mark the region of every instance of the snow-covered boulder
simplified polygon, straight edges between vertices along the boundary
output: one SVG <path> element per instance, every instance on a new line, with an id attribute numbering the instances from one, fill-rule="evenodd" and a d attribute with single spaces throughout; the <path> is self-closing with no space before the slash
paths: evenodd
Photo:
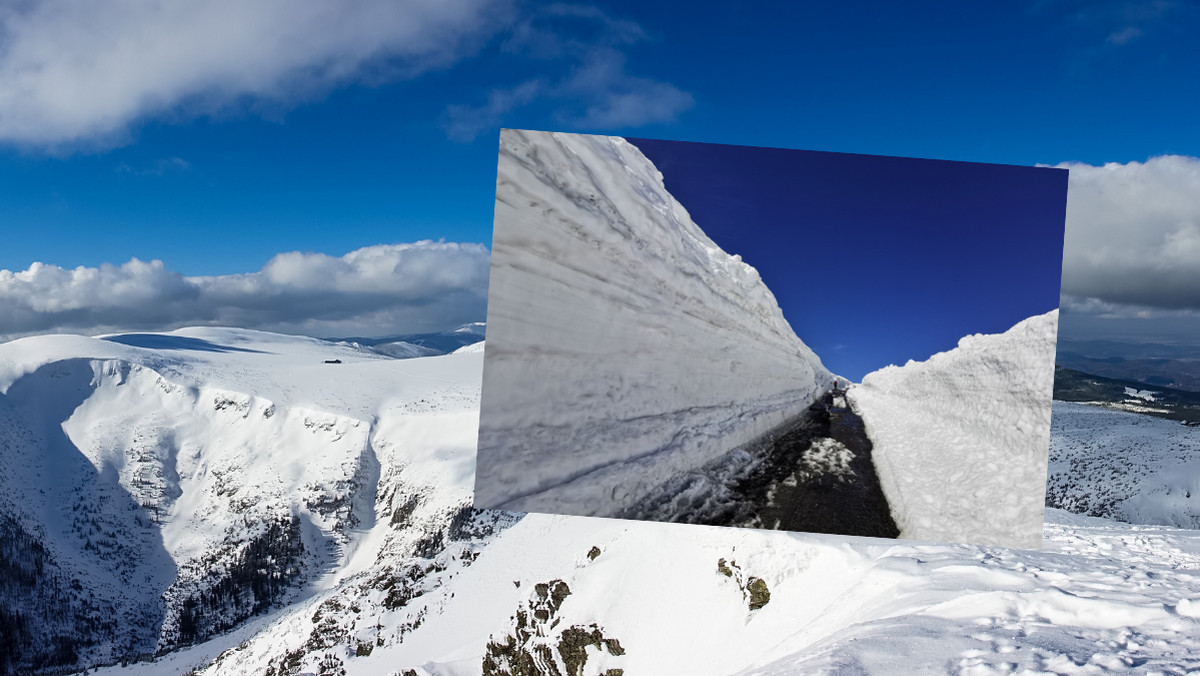
<path id="1" fill-rule="evenodd" d="M 832 384 L 832 377 L 815 354 L 795 335 L 755 268 L 718 248 L 665 189 L 661 174 L 638 149 L 623 138 L 506 130 L 501 134 L 475 505 L 483 507 L 589 515 L 617 515 L 664 481 L 714 460 L 799 413 Z"/>
<path id="2" fill-rule="evenodd" d="M 1039 547 L 1042 533 L 1058 310 L 1024 320 L 1003 334 L 964 336 L 956 349 L 934 355 L 927 362 L 909 362 L 904 367 L 890 366 L 869 374 L 847 393 L 853 406 L 862 416 L 874 446 L 873 461 L 902 538 Z"/>

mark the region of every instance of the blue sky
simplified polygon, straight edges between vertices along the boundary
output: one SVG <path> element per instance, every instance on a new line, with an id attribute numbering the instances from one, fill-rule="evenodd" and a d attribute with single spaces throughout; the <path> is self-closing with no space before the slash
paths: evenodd
<path id="1" fill-rule="evenodd" d="M 666 141 L 630 139 L 663 172 L 666 188 L 685 205 L 693 219 L 718 245 L 756 267 L 795 331 L 833 372 L 857 382 L 870 371 L 952 349 L 964 334 L 1004 332 L 1023 319 L 1058 308 L 1068 171 L 1062 169 Z"/>
<path id="2" fill-rule="evenodd" d="M 287 263 L 336 267 L 363 303 L 378 296 L 358 261 L 342 259 L 360 248 L 424 240 L 490 244 L 497 133 L 500 126 L 1012 164 L 1140 162 L 1161 154 L 1200 156 L 1194 121 L 1200 9 L 1188 2 L 1113 0 L 1034 0 L 1010 3 L 786 3 L 744 8 L 722 3 L 690 3 L 685 11 L 656 3 L 531 4 L 507 0 L 456 0 L 425 8 L 372 0 L 332 16 L 319 2 L 297 2 L 285 12 L 233 2 L 139 10 L 136 2 L 103 11 L 59 0 L 44 0 L 3 15 L 7 46 L 0 58 L 0 271 L 25 272 L 35 260 L 62 268 L 116 266 L 109 276 L 119 281 L 146 272 L 121 268 L 132 258 L 163 261 L 162 275 L 181 284 L 180 298 L 200 294 L 186 281 L 198 276 L 250 275 L 272 294 L 304 296 L 282 271 Z M 436 289 L 471 296 L 469 313 L 422 315 L 436 300 L 415 291 L 361 316 L 277 318 L 262 326 L 295 331 L 377 333 L 427 329 L 482 313 L 477 251 L 438 252 L 463 272 Z M 80 318 L 32 303 L 31 294 L 69 293 L 82 278 L 44 270 L 39 285 L 1 290 L 0 335 L 51 329 L 180 322 L 166 314 L 126 321 L 122 311 L 146 299 L 111 301 L 111 311 Z M 1162 310 L 1151 297 L 1109 298 L 1080 275 L 1078 312 L 1132 322 L 1139 312 L 1193 314 L 1200 302 Z M 295 250 L 326 257 L 275 262 L 275 256 Z M 244 40 L 224 29 L 231 22 L 246 27 Z M 1186 211 L 1163 226 L 1169 230 L 1190 217 Z M 225 316 L 206 311 L 196 321 L 220 321 Z"/>

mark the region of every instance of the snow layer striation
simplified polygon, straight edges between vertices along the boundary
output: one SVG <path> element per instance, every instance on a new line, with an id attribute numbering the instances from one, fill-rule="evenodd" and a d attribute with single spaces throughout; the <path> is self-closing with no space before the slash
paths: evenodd
<path id="1" fill-rule="evenodd" d="M 794 334 L 756 270 L 714 244 L 666 190 L 660 172 L 632 145 L 621 138 L 505 130 L 501 136 L 475 505 L 482 507 L 592 515 L 617 515 L 664 482 L 717 459 L 799 413 L 830 385 L 833 379 L 810 349 Z"/>
<path id="2" fill-rule="evenodd" d="M 1041 541 L 1058 310 L 1022 321 L 1004 334 L 967 336 L 961 339 L 957 348 L 902 367 L 892 366 L 870 373 L 847 393 L 851 403 L 862 416 L 874 446 L 872 459 L 902 538 L 1037 547 Z"/>

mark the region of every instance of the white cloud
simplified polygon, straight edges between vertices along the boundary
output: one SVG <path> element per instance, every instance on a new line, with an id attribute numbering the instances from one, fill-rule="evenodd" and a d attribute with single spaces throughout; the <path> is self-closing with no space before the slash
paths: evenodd
<path id="1" fill-rule="evenodd" d="M 33 0 L 24 2 L 0 2 L 0 141 L 57 152 L 118 145 L 129 140 L 131 128 L 146 119 L 185 120 L 232 110 L 278 111 L 355 81 L 373 84 L 411 77 L 431 69 L 447 67 L 472 54 L 499 35 L 501 53 L 544 74 L 492 88 L 485 103 L 449 105 L 442 122 L 452 140 L 470 141 L 514 111 L 539 100 L 551 103 L 558 120 L 575 126 L 610 128 L 670 121 L 693 104 L 692 97 L 670 83 L 626 72 L 624 49 L 649 37 L 637 23 L 612 17 L 592 4 L 519 5 L 515 0 L 281 0 L 178 2 L 163 0 L 111 0 L 103 3 L 68 0 Z M 129 173 L 161 173 L 178 168 L 164 165 L 147 169 L 125 168 Z"/>
<path id="2" fill-rule="evenodd" d="M 154 162 L 141 167 L 135 167 L 125 163 L 119 164 L 116 168 L 117 173 L 141 176 L 163 176 L 171 173 L 184 172 L 191 170 L 191 164 L 178 156 L 168 158 L 161 158 Z"/>
<path id="3" fill-rule="evenodd" d="M 318 335 L 379 335 L 436 330 L 484 318 L 490 254 L 484 245 L 424 241 L 415 243 L 366 247 L 339 257 L 316 253 L 289 252 L 277 255 L 256 273 L 191 278 L 170 270 L 160 261 L 143 262 L 135 258 L 121 265 L 68 269 L 36 262 L 25 271 L 0 270 L 0 340 L 42 332 L 70 331 L 92 333 L 127 330 L 163 330 L 188 325 L 224 325 Z"/>
<path id="4" fill-rule="evenodd" d="M 552 104 L 559 124 L 596 131 L 604 131 L 672 121 L 695 104 L 692 95 L 669 83 L 628 73 L 624 49 L 649 37 L 636 23 L 613 18 L 593 6 L 558 3 L 546 6 L 516 24 L 503 47 L 503 52 L 543 63 L 542 75 L 513 86 L 493 89 L 483 105 L 454 104 L 446 108 L 443 125 L 452 140 L 470 141 L 486 130 L 502 127 L 513 112 L 537 102 Z"/>
<path id="5" fill-rule="evenodd" d="M 112 0 L 105 2 L 45 1 L 0 4 L 0 140 L 42 146 L 119 141 L 131 123 L 150 115 L 169 114 L 187 116 L 208 113 L 246 102 L 291 103 L 351 80 L 383 80 L 406 77 L 456 61 L 510 21 L 508 0 L 356 0 L 348 3 L 323 0 L 207 0 L 203 2 L 174 2 L 166 0 Z"/>
<path id="6" fill-rule="evenodd" d="M 626 72 L 624 54 L 611 50 L 597 50 L 563 83 L 563 90 L 580 94 L 587 105 L 583 113 L 571 122 L 584 127 L 606 129 L 621 127 L 634 127 L 673 120 L 682 112 L 692 107 L 694 100 L 691 95 L 668 83 L 630 75 Z"/>
<path id="7" fill-rule="evenodd" d="M 499 121 L 510 112 L 535 100 L 545 92 L 547 86 L 543 80 L 534 79 L 510 88 L 495 89 L 489 93 L 487 103 L 478 107 L 456 104 L 447 107 L 443 126 L 450 139 L 459 142 L 471 142 L 486 130 L 499 128 Z"/>
<path id="8" fill-rule="evenodd" d="M 1104 42 L 1113 47 L 1121 47 L 1159 29 L 1169 20 L 1188 10 L 1187 4 L 1174 0 L 1038 0 L 1030 8 L 1033 13 L 1053 12 L 1061 15 L 1067 24 L 1093 39 L 1104 36 Z"/>
<path id="9" fill-rule="evenodd" d="M 1181 156 L 1160 156 L 1144 162 L 1110 163 L 1099 167 L 1076 163 L 1060 164 L 1070 170 L 1062 285 L 1063 295 L 1092 300 L 1094 312 L 1100 312 L 1104 306 L 1121 305 L 1170 310 L 1200 310 L 1200 158 Z M 1077 311 L 1085 308 L 1076 299 Z"/>
<path id="10" fill-rule="evenodd" d="M 1127 26 L 1119 30 L 1110 33 L 1106 39 L 1107 42 L 1116 45 L 1124 45 L 1137 38 L 1143 35 L 1143 30 L 1135 26 Z"/>

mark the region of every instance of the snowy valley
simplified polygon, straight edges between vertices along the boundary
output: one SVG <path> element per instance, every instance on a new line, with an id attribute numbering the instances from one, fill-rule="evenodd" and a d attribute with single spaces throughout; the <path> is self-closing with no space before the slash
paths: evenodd
<path id="1" fill-rule="evenodd" d="M 128 334 L 103 337 L 41 336 L 0 344 L 0 478 L 4 617 L 0 667 L 18 672 L 133 660 L 207 640 L 307 591 L 329 586 L 346 571 L 369 565 L 381 546 L 413 550 L 440 548 L 439 532 L 385 538 L 389 523 L 378 523 L 377 502 L 404 504 L 409 523 L 439 523 L 469 507 L 470 492 L 442 490 L 448 475 L 470 475 L 475 433 L 480 353 L 402 360 L 327 341 L 234 329 L 187 329 L 165 334 Z M 458 463 L 421 463 L 422 457 L 458 448 L 466 454 Z"/>

